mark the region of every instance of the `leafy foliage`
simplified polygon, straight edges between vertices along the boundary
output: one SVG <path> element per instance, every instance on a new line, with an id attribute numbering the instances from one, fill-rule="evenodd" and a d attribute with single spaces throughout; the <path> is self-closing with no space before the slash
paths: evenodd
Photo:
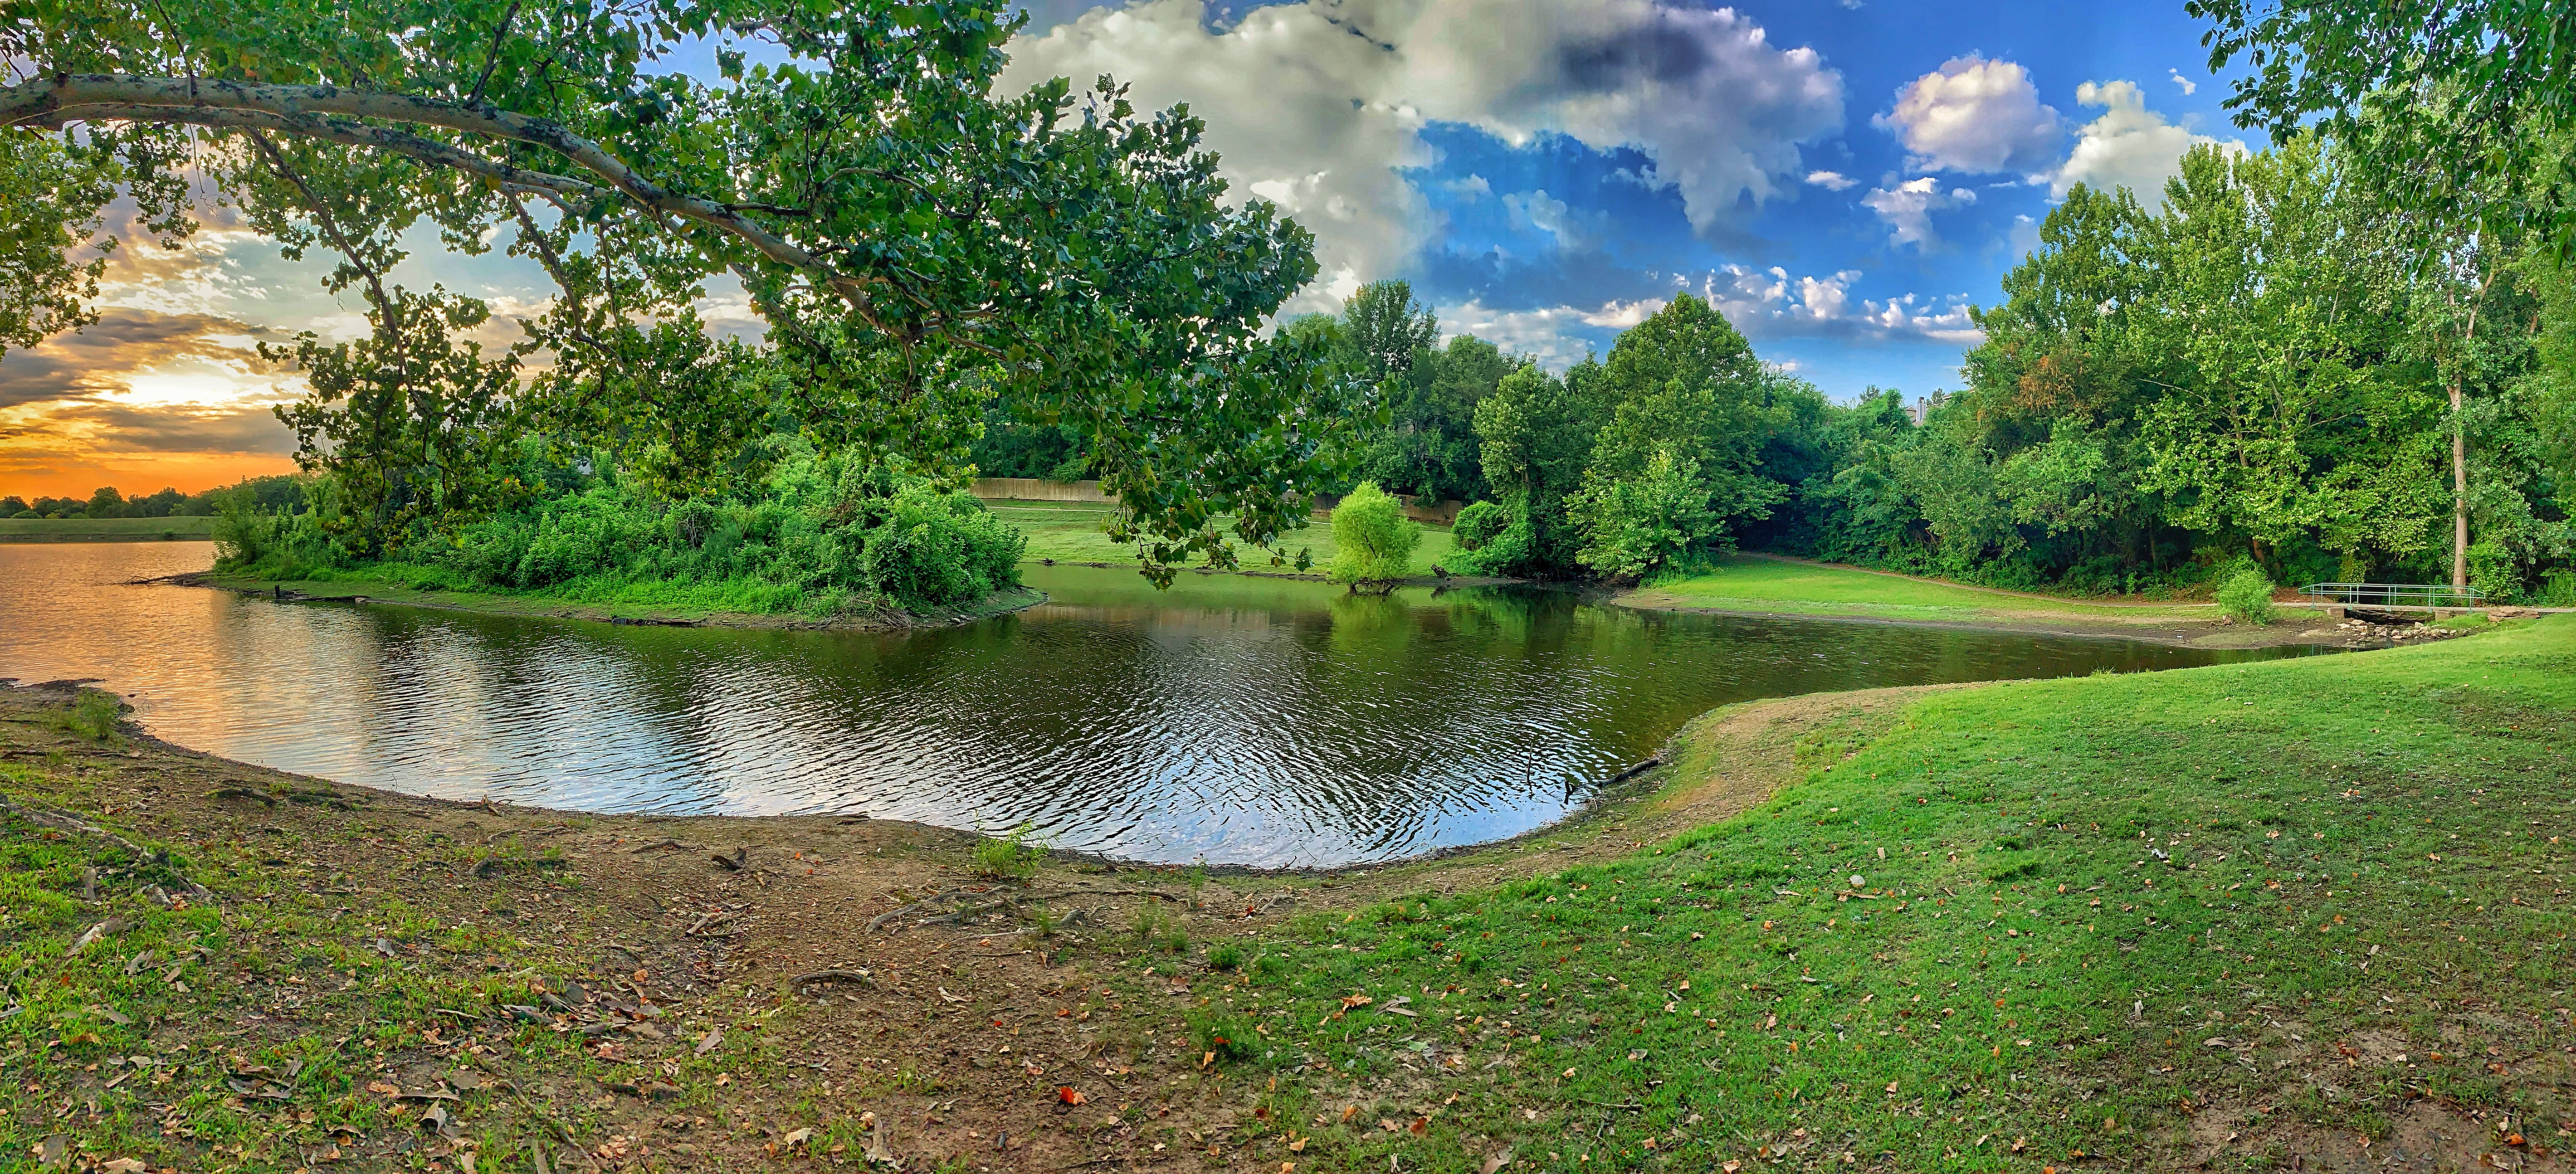
<path id="1" fill-rule="evenodd" d="M 247 502 L 230 503 L 215 526 L 220 569 L 275 579 L 321 577 L 344 571 L 401 575 L 406 565 L 435 584 L 465 589 L 601 597 L 637 584 L 736 586 L 734 606 L 767 611 L 829 611 L 877 599 L 911 611 L 968 604 L 1016 585 L 1025 539 L 970 496 L 921 477 L 843 457 L 818 456 L 796 441 L 762 479 L 731 490 L 672 501 L 611 472 L 586 473 L 552 464 L 531 447 L 511 467 L 513 477 L 553 488 L 481 522 L 465 525 L 440 546 L 414 545 L 411 564 L 382 564 L 344 540 L 346 498 L 332 477 L 313 483 L 310 507 L 295 513 L 262 512 Z"/>
<path id="2" fill-rule="evenodd" d="M 2248 566 L 2229 574 L 2218 588 L 2215 597 L 2218 606 L 2230 617 L 2238 622 L 2257 626 L 2269 623 L 2272 616 L 2272 593 L 2275 585 L 2258 569 Z"/>
<path id="3" fill-rule="evenodd" d="M 327 285 L 364 303 L 370 336 L 338 346 L 307 339 L 270 356 L 306 370 L 313 393 L 285 412 L 308 468 L 334 474 L 341 498 L 331 538 L 354 551 L 391 554 L 505 508 L 520 490 L 498 474 L 521 436 L 603 449 L 658 491 L 680 499 L 726 482 L 740 452 L 783 420 L 820 447 L 943 475 L 961 465 L 989 413 L 1026 427 L 1070 429 L 1123 509 L 1115 530 L 1142 543 L 1152 574 L 1198 555 L 1223 566 L 1302 521 L 1315 494 L 1339 482 L 1349 434 L 1374 395 L 1296 337 L 1265 337 L 1263 324 L 1314 272 L 1310 237 L 1263 200 L 1233 205 L 1186 112 L 1142 113 L 1105 77 L 1079 94 L 1061 78 L 1014 97 L 996 92 L 1015 18 L 997 1 L 870 0 L 821 8 L 758 0 L 611 6 L 502 0 L 310 10 L 233 0 L 168 8 L 75 0 L 0 26 L 0 115 L 17 127 L 0 191 L 11 234 L 0 242 L 0 345 L 27 346 L 85 315 L 101 208 L 124 192 L 165 241 L 192 232 L 190 178 L 200 176 L 291 257 L 317 249 L 338 259 Z M 427 240 L 469 254 L 496 245 L 542 266 L 560 289 L 517 343 L 491 354 L 464 340 L 489 314 L 479 299 L 394 284 L 407 250 Z M 758 346 L 715 342 L 693 309 L 716 277 L 739 281 L 768 330 Z M 723 77 L 699 78 L 680 64 L 711 54 Z"/>
<path id="4" fill-rule="evenodd" d="M 1373 482 L 1362 482 L 1336 505 L 1330 519 L 1337 550 L 1328 568 L 1328 577 L 1335 582 L 1357 584 L 1388 583 L 1407 577 L 1410 559 L 1421 538 L 1421 527 L 1405 515 L 1402 502 L 1379 489 Z"/>

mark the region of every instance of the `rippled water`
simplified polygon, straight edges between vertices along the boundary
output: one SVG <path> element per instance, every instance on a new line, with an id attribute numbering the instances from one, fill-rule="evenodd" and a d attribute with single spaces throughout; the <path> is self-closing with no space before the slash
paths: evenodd
<path id="1" fill-rule="evenodd" d="M 975 625 L 908 635 L 629 627 L 382 606 L 282 604 L 212 590 L 119 583 L 208 566 L 208 543 L 0 545 L 0 677 L 100 677 L 127 693 L 155 734 L 226 757 L 393 790 L 578 809 L 737 814 L 856 812 L 992 831 L 1029 823 L 1049 842 L 1145 861 L 1325 865 L 1382 859 L 1509 836 L 1562 817 L 1602 781 L 1654 752 L 1687 718 L 1727 701 L 1847 688 L 2174 667 L 2267 655 L 1895 626 L 1637 613 L 1541 589 L 1485 589 L 1366 598 L 1308 582 L 1191 575 L 1159 594 L 1128 571 L 1031 567 L 1050 604 Z"/>

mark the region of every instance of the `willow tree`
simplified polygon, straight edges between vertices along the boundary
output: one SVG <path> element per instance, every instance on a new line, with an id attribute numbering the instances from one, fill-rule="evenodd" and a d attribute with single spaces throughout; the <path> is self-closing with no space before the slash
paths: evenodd
<path id="1" fill-rule="evenodd" d="M 109 237 L 101 211 L 123 194 L 164 244 L 192 231 L 192 185 L 208 183 L 287 253 L 336 257 L 327 284 L 363 298 L 372 334 L 342 346 L 306 339 L 287 355 L 310 373 L 311 395 L 286 413 L 309 464 L 331 469 L 371 523 L 393 534 L 489 506 L 492 444 L 533 426 L 580 433 L 656 459 L 678 480 L 703 472 L 784 417 L 818 437 L 935 469 L 953 468 L 995 396 L 1019 419 L 1080 430 L 1122 505 L 1116 536 L 1140 540 L 1150 573 L 1193 555 L 1231 564 L 1238 544 L 1262 546 L 1304 516 L 1352 409 L 1310 346 L 1264 337 L 1261 326 L 1314 272 L 1310 236 L 1262 201 L 1231 205 L 1187 109 L 1140 113 L 1108 77 L 1079 92 L 1061 79 L 1018 96 L 995 92 L 1013 22 L 998 0 L 800 4 L 774 0 L 393 0 L 355 7 L 286 0 L 0 0 L 1 141 L 0 346 L 25 346 L 88 321 Z M 542 264 L 560 290 L 516 344 L 490 355 L 467 340 L 488 312 L 472 298 L 396 285 L 395 264 L 428 240 L 466 254 L 497 244 Z M 712 341 L 696 315 L 711 282 L 730 275 L 767 327 L 757 346 Z"/>

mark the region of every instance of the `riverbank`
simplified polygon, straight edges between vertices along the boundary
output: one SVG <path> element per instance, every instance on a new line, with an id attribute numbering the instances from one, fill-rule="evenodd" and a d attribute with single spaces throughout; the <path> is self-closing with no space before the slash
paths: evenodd
<path id="1" fill-rule="evenodd" d="M 1886 572 L 1750 552 L 1725 556 L 1711 573 L 1626 592 L 1614 598 L 1617 604 L 1638 609 L 1767 617 L 1831 618 L 2018 633 L 2118 638 L 2211 649 L 2312 645 L 2349 648 L 2384 647 L 2396 642 L 2449 636 L 2460 628 L 2424 625 L 2393 626 L 2330 618 L 2322 608 L 2291 601 L 2276 602 L 2273 621 L 2264 625 L 2236 624 L 2210 603 L 2088 601 L 1983 588 Z"/>
<path id="2" fill-rule="evenodd" d="M 1725 707 L 1689 725 L 1641 791 L 1581 824 L 1438 861 L 1331 877 L 1215 876 L 1028 858 L 958 834 L 887 821 L 590 816 L 414 799 L 264 771 L 113 732 L 109 701 L 56 689 L 1 693 L 1 932 L 17 1014 L 0 1013 L 0 1074 L 25 1092 L 0 1121 L 8 1160 L 59 1137 L 87 1160 L 289 1171 L 329 1157 L 363 1168 L 554 1169 L 826 1168 L 877 1153 L 906 1168 L 1428 1170 L 1558 1169 L 2125 1169 L 2257 1165 L 2552 1168 L 2575 1137 L 2576 1029 L 2563 1005 L 2576 815 L 2563 788 L 2576 752 L 2576 619 L 2553 616 L 2424 647 L 2133 675 L 1821 695 Z"/>
<path id="3" fill-rule="evenodd" d="M 544 592 L 504 593 L 455 590 L 418 580 L 350 573 L 327 579 L 279 579 L 211 571 L 171 577 L 166 582 L 268 596 L 287 602 L 373 603 L 493 614 L 669 626 L 786 629 L 900 630 L 957 625 L 1023 610 L 1047 601 L 1045 593 L 1021 586 L 998 592 L 972 604 L 910 611 L 875 605 L 856 606 L 825 612 L 801 610 L 750 610 L 727 584 L 699 592 L 686 585 L 654 584 L 633 598 L 558 595 Z"/>
<path id="4" fill-rule="evenodd" d="M 199 516 L 155 518 L 90 518 L 34 519 L 0 518 L 0 542 L 88 542 L 203 541 L 211 539 L 214 518 Z"/>

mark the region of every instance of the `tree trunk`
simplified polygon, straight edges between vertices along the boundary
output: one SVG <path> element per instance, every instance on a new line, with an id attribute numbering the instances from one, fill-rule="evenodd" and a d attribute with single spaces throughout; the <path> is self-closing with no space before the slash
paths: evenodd
<path id="1" fill-rule="evenodd" d="M 2469 523 L 2466 505 L 2465 438 L 2464 423 L 2458 419 L 2462 406 L 2462 389 L 2455 381 L 2449 390 L 2454 422 L 2451 454 L 2454 468 L 2454 554 L 2451 584 L 2456 588 L 2465 588 L 2468 584 L 2466 558 L 2469 541 Z"/>

